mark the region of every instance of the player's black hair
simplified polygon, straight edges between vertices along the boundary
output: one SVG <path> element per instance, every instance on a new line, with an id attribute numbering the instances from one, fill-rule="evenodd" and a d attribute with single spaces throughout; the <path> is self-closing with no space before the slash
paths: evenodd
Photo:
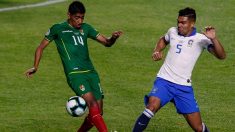
<path id="1" fill-rule="evenodd" d="M 185 8 L 180 10 L 179 12 L 179 16 L 183 16 L 187 17 L 195 22 L 196 22 L 196 12 L 193 8 L 187 7 Z"/>
<path id="2" fill-rule="evenodd" d="M 85 7 L 82 2 L 78 1 L 76 1 L 72 2 L 69 6 L 68 11 L 71 15 L 78 13 L 84 14 L 86 11 Z"/>

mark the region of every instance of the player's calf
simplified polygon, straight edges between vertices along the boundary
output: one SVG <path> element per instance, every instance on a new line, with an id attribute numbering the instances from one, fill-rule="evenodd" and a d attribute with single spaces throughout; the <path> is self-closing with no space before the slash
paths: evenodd
<path id="1" fill-rule="evenodd" d="M 142 114 L 141 114 L 137 120 L 133 129 L 133 132 L 141 132 L 145 129 L 146 129 L 147 126 L 150 120 L 154 115 L 154 113 L 150 110 L 146 108 Z"/>
<path id="2" fill-rule="evenodd" d="M 78 130 L 77 132 L 87 132 L 94 126 L 91 121 L 90 116 L 89 114 L 84 120 L 83 124 L 81 126 Z"/>
<path id="3" fill-rule="evenodd" d="M 94 125 L 98 130 L 100 132 L 108 132 L 108 130 L 104 121 L 100 113 L 99 107 L 96 105 L 94 106 L 89 108 L 89 112 L 92 125 L 93 123 Z"/>

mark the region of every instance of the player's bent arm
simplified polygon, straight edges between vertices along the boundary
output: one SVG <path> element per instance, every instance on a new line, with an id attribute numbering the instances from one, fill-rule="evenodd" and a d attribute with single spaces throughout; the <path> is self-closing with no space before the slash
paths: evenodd
<path id="1" fill-rule="evenodd" d="M 35 52 L 34 66 L 26 71 L 25 74 L 27 77 L 31 77 L 32 75 L 33 74 L 37 71 L 41 57 L 44 49 L 50 42 L 46 39 L 43 39 L 40 44 L 37 48 Z"/>
<path id="2" fill-rule="evenodd" d="M 161 51 L 166 47 L 167 43 L 164 37 L 163 38 L 162 36 L 156 44 L 155 49 L 154 47 L 154 52 L 160 52 Z"/>
<path id="3" fill-rule="evenodd" d="M 161 60 L 163 57 L 163 51 L 165 48 L 167 44 L 167 43 L 164 37 L 161 37 L 158 42 L 157 42 L 152 55 L 153 60 L 156 61 Z"/>
<path id="4" fill-rule="evenodd" d="M 122 34 L 122 31 L 116 31 L 112 33 L 112 37 L 108 38 L 101 34 L 97 36 L 99 37 L 95 38 L 97 39 L 97 41 L 104 45 L 106 47 L 111 47 Z"/>
<path id="5" fill-rule="evenodd" d="M 226 58 L 226 54 L 222 45 L 218 39 L 216 38 L 212 39 L 211 40 L 213 44 L 213 46 L 209 48 L 209 52 L 213 54 L 213 55 L 219 59 L 225 59 Z"/>
<path id="6" fill-rule="evenodd" d="M 46 46 L 51 42 L 49 40 L 45 39 L 43 39 L 40 44 L 37 48 L 35 52 L 34 67 L 37 71 L 39 64 L 44 48 L 46 48 Z"/>
<path id="7" fill-rule="evenodd" d="M 213 44 L 212 46 L 208 48 L 208 51 L 213 54 L 213 55 L 219 59 L 225 59 L 226 57 L 226 55 L 224 49 L 222 45 L 216 36 L 216 32 L 214 27 L 210 26 L 206 26 L 205 29 L 206 30 L 202 32 L 205 36 L 211 40 Z"/>

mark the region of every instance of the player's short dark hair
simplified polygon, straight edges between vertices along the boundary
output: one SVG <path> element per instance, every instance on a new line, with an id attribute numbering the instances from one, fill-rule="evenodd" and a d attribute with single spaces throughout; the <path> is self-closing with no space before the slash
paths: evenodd
<path id="1" fill-rule="evenodd" d="M 193 8 L 187 7 L 185 8 L 180 10 L 179 12 L 179 16 L 183 16 L 187 17 L 195 22 L 196 22 L 196 12 Z"/>
<path id="2" fill-rule="evenodd" d="M 68 12 L 73 15 L 74 14 L 79 13 L 84 14 L 86 11 L 85 7 L 82 2 L 78 1 L 75 1 L 73 2 L 69 5 Z"/>

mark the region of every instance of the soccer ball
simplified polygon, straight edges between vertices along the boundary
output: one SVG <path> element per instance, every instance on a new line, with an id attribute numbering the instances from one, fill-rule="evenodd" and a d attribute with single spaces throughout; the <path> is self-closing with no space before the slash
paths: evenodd
<path id="1" fill-rule="evenodd" d="M 85 100 L 82 98 L 78 96 L 74 96 L 70 98 L 69 98 L 66 104 L 66 108 L 68 113 L 72 116 L 75 117 L 79 117 L 83 115 L 86 111 L 87 110 L 87 106 Z"/>

